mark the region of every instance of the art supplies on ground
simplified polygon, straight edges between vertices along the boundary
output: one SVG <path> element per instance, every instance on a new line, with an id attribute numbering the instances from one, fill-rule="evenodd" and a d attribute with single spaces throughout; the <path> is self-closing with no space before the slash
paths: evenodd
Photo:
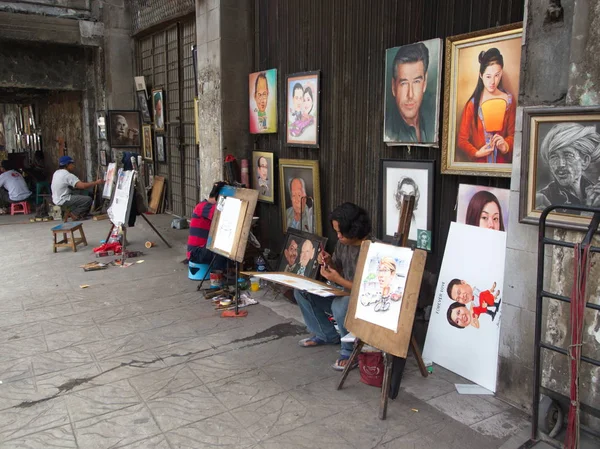
<path id="1" fill-rule="evenodd" d="M 91 262 L 80 266 L 85 272 L 92 271 L 102 270 L 108 268 L 108 264 L 106 264 L 98 262 Z"/>

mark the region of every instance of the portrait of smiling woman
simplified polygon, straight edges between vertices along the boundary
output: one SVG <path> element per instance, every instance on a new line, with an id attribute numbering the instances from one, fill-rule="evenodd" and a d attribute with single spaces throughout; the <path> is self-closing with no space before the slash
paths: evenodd
<path id="1" fill-rule="evenodd" d="M 508 229 L 509 207 L 509 200 L 510 190 L 491 187 L 464 184 L 460 184 L 459 188 L 457 204 L 457 222 L 498 231 L 505 231 Z"/>

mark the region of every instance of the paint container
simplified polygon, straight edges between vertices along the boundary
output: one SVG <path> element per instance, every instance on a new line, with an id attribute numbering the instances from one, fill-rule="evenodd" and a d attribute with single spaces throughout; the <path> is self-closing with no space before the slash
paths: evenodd
<path id="1" fill-rule="evenodd" d="M 211 288 L 221 288 L 223 284 L 223 272 L 219 270 L 215 270 L 210 273 L 210 282 Z"/>
<path id="2" fill-rule="evenodd" d="M 149 249 L 155 246 L 155 243 L 150 241 L 146 241 L 145 243 L 145 247 L 148 249 Z"/>
<path id="3" fill-rule="evenodd" d="M 251 277 L 250 280 L 250 290 L 254 292 L 260 290 L 260 279 L 256 277 Z"/>

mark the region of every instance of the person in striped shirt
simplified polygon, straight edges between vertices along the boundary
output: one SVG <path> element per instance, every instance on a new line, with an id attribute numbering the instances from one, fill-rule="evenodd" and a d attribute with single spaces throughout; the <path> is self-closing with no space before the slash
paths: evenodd
<path id="1" fill-rule="evenodd" d="M 212 221 L 216 208 L 217 199 L 221 190 L 227 183 L 222 181 L 214 183 L 208 198 L 197 204 L 193 211 L 190 224 L 187 246 L 187 257 L 189 261 L 200 264 L 209 264 L 215 254 L 206 248 L 206 245 Z M 215 269 L 226 269 L 227 259 L 217 254 L 213 267 Z"/>

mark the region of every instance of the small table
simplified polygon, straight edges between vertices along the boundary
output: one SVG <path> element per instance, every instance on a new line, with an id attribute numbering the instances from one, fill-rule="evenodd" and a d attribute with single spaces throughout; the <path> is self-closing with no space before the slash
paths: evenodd
<path id="1" fill-rule="evenodd" d="M 75 252 L 77 252 L 77 246 L 81 244 L 87 247 L 87 241 L 82 227 L 84 223 L 78 222 L 72 222 L 68 223 L 63 223 L 52 228 L 54 242 L 53 247 L 53 252 L 56 253 L 58 247 L 70 247 Z M 57 234 L 63 233 L 63 240 L 57 241 Z M 79 231 L 79 237 L 74 237 L 74 231 Z M 70 233 L 70 239 L 68 236 Z"/>

